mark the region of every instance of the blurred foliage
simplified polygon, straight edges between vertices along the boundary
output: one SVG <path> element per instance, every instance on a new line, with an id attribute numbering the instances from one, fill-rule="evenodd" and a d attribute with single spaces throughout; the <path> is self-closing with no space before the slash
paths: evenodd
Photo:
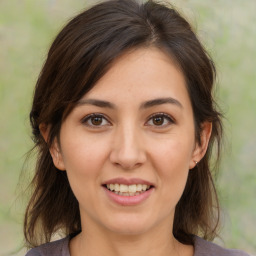
<path id="1" fill-rule="evenodd" d="M 226 134 L 226 142 L 224 146 L 223 159 L 217 184 L 223 210 L 223 222 L 225 226 L 221 233 L 221 237 L 227 247 L 239 248 L 255 254 L 256 250 L 256 241 L 253 236 L 256 224 L 256 128 L 256 25 L 256 0 L 235 0 L 231 1 L 221 0 L 176 0 L 171 2 L 188 17 L 207 49 L 211 54 L 217 65 L 218 77 L 216 95 L 221 108 L 226 116 L 225 128 Z M 22 216 L 26 199 L 18 194 L 26 183 L 22 176 L 17 187 L 26 152 L 32 147 L 29 124 L 29 109 L 31 104 L 33 88 L 47 53 L 47 49 L 56 34 L 68 19 L 93 2 L 94 1 L 70 0 L 1 0 L 0 5 L 0 118 L 0 184 L 1 188 L 0 203 L 0 254 L 5 256 L 7 252 L 15 251 L 22 246 Z M 24 171 L 31 169 L 28 165 L 24 167 Z M 14 255 L 24 255 L 23 251 Z"/>

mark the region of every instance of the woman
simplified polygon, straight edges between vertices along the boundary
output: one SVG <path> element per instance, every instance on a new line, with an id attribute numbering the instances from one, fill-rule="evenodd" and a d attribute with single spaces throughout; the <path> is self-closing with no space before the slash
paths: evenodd
<path id="1" fill-rule="evenodd" d="M 243 252 L 224 249 L 205 240 L 212 240 L 217 234 L 219 215 L 218 201 L 209 163 L 212 158 L 212 148 L 216 142 L 218 159 L 222 134 L 221 115 L 216 109 L 212 94 L 215 75 L 214 65 L 195 35 L 187 21 L 172 8 L 150 1 L 142 4 L 129 0 L 103 2 L 82 13 L 69 22 L 58 35 L 52 45 L 36 86 L 30 118 L 38 156 L 35 175 L 32 182 L 34 191 L 26 211 L 24 227 L 25 237 L 29 247 L 36 247 L 28 252 L 27 256 L 42 255 L 181 255 L 187 256 L 212 255 L 247 255 Z M 49 243 L 53 235 L 61 230 L 65 238 Z"/>

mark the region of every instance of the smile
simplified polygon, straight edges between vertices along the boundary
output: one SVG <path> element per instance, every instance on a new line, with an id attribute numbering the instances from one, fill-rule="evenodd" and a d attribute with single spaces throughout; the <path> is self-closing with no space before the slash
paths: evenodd
<path id="1" fill-rule="evenodd" d="M 155 188 L 155 184 L 149 181 L 139 178 L 129 178 L 129 179 L 122 177 L 117 177 L 103 182 L 102 185 L 107 196 L 110 200 L 116 204 L 123 206 L 133 206 L 142 204 L 145 201 L 153 194 L 154 194 Z"/>
<path id="2" fill-rule="evenodd" d="M 111 191 L 116 194 L 122 196 L 135 196 L 139 195 L 144 192 L 150 189 L 151 186 L 150 185 L 142 184 L 133 184 L 129 185 L 123 184 L 107 184 L 105 185 L 108 190 Z"/>

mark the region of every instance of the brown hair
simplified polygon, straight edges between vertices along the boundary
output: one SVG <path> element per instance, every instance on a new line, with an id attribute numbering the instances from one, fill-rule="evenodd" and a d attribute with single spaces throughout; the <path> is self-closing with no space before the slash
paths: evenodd
<path id="1" fill-rule="evenodd" d="M 31 183 L 33 190 L 25 215 L 24 232 L 27 245 L 31 247 L 50 240 L 53 234 L 59 230 L 63 231 L 65 235 L 80 232 L 81 226 L 78 202 L 71 189 L 65 172 L 59 171 L 54 165 L 49 150 L 54 138 L 58 138 L 62 122 L 83 95 L 88 92 L 107 71 L 115 59 L 131 49 L 154 46 L 166 52 L 177 64 L 184 74 L 187 88 L 193 108 L 196 140 L 200 143 L 201 124 L 206 121 L 212 122 L 212 131 L 208 149 L 205 156 L 194 169 L 190 171 L 184 192 L 176 207 L 173 231 L 174 236 L 181 242 L 187 244 L 193 244 L 193 235 L 200 235 L 207 239 L 211 239 L 215 237 L 219 219 L 219 207 L 216 191 L 210 170 L 210 159 L 212 159 L 212 149 L 215 142 L 217 142 L 216 150 L 217 155 L 216 162 L 218 162 L 222 132 L 221 115 L 217 110 L 212 94 L 216 74 L 213 62 L 204 49 L 189 24 L 173 7 L 151 1 L 140 4 L 132 0 L 113 0 L 101 3 L 83 12 L 71 20 L 56 37 L 49 51 L 47 58 L 37 82 L 30 117 L 34 140 L 38 155 L 34 178 Z M 48 143 L 44 141 L 39 129 L 40 124 L 50 125 Z"/>

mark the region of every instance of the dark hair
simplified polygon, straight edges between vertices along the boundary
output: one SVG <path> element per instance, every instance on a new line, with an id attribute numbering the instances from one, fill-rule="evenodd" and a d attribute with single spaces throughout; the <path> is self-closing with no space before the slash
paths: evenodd
<path id="1" fill-rule="evenodd" d="M 112 0 L 98 4 L 75 17 L 67 24 L 57 36 L 50 48 L 47 58 L 37 82 L 30 117 L 35 147 L 38 151 L 38 155 L 35 173 L 32 183 L 33 192 L 25 214 L 24 230 L 25 238 L 29 247 L 35 246 L 41 243 L 49 241 L 54 233 L 61 229 L 65 235 L 81 232 L 81 226 L 78 202 L 71 189 L 65 172 L 59 171 L 54 165 L 49 151 L 54 139 L 58 137 L 62 122 L 68 115 L 82 96 L 88 92 L 109 69 L 113 61 L 129 50 L 144 47 L 156 47 L 168 54 L 182 71 L 185 78 L 187 88 L 193 108 L 196 140 L 200 143 L 200 134 L 203 122 L 208 121 L 212 123 L 212 132 L 206 154 L 194 169 L 190 171 L 184 192 L 176 207 L 173 230 L 174 236 L 181 242 L 185 244 L 193 244 L 193 235 L 199 235 L 209 240 L 216 236 L 219 219 L 219 206 L 215 187 L 210 169 L 210 159 L 212 164 L 212 151 L 215 141 L 217 146 L 213 153 L 217 153 L 216 163 L 219 159 L 220 145 L 222 134 L 221 114 L 216 110 L 216 105 L 212 96 L 216 73 L 214 64 L 197 38 L 190 25 L 173 7 L 151 1 L 140 4 L 132 0 Z M 47 124 L 50 128 L 48 142 L 44 141 L 39 129 L 39 124 Z"/>

